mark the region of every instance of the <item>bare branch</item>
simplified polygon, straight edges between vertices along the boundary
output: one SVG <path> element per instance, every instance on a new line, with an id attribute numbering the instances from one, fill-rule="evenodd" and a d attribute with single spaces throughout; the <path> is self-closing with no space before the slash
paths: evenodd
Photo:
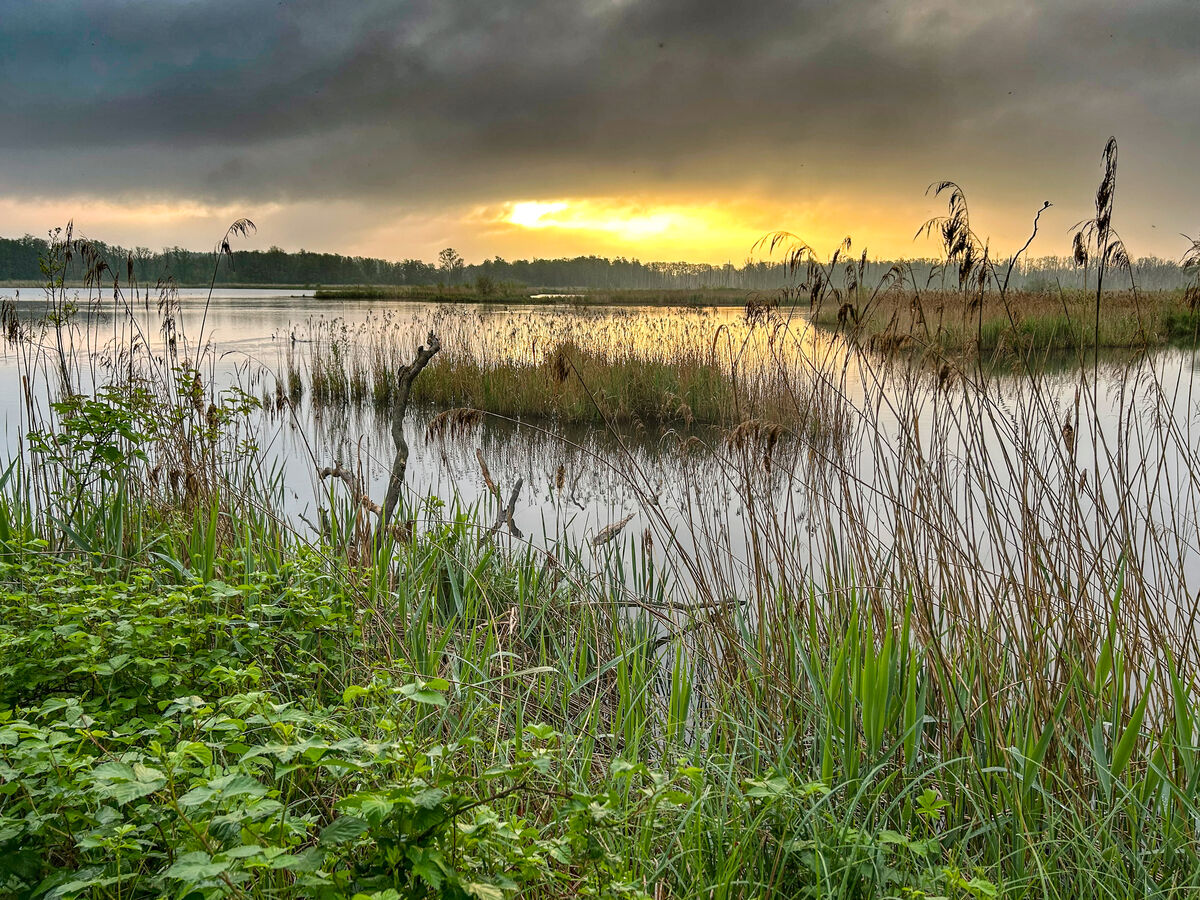
<path id="1" fill-rule="evenodd" d="M 524 536 L 516 525 L 514 519 L 515 506 L 523 485 L 523 478 L 518 478 L 511 492 L 507 505 L 498 510 L 496 521 L 484 535 L 484 540 L 498 532 L 500 528 L 506 524 L 511 535 L 519 539 Z"/>
<path id="2" fill-rule="evenodd" d="M 323 481 L 329 477 L 337 478 L 343 481 L 349 488 L 357 503 L 372 513 L 378 514 L 382 511 L 380 506 L 369 498 L 362 488 L 358 478 L 351 472 L 343 468 L 338 464 L 332 467 L 326 467 L 318 471 L 319 478 Z"/>
<path id="3" fill-rule="evenodd" d="M 379 534 L 384 532 L 390 522 L 399 501 L 405 478 L 409 449 L 404 437 L 403 426 L 413 382 L 430 361 L 441 349 L 440 341 L 434 332 L 430 331 L 425 345 L 419 346 L 414 361 L 397 373 L 398 388 L 391 410 L 392 423 L 391 430 L 396 451 L 390 475 L 382 511 L 380 515 Z"/>

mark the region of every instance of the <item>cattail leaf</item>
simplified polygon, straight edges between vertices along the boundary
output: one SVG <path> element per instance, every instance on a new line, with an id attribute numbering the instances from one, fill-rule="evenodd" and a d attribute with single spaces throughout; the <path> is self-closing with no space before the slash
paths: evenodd
<path id="1" fill-rule="evenodd" d="M 1129 722 L 1114 750 L 1111 765 L 1111 773 L 1114 778 L 1120 777 L 1128 764 L 1139 737 L 1143 720 L 1150 696 L 1150 688 L 1153 682 L 1152 675 L 1146 686 L 1142 699 L 1134 709 Z"/>

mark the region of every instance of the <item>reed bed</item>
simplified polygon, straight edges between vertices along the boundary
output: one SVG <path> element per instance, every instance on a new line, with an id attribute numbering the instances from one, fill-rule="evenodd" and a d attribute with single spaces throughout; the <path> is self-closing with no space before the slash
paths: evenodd
<path id="1" fill-rule="evenodd" d="M 738 316 L 676 310 L 650 318 L 626 311 L 574 315 L 509 312 L 497 315 L 467 314 L 444 307 L 435 312 L 379 316 L 353 327 L 337 319 L 310 320 L 286 360 L 287 380 L 309 395 L 314 407 L 371 405 L 384 411 L 393 403 L 394 373 L 413 346 L 414 335 L 436 330 L 449 350 L 433 361 L 414 388 L 413 401 L 438 408 L 469 407 L 510 419 L 547 419 L 566 424 L 733 425 L 760 419 L 784 425 L 797 435 L 829 438 L 838 424 L 821 416 L 805 366 L 788 343 L 772 344 L 770 333 Z"/>
<path id="2" fill-rule="evenodd" d="M 677 289 L 610 289 L 565 287 L 561 286 L 533 287 L 489 283 L 480 285 L 440 286 L 397 286 L 371 285 L 319 288 L 312 295 L 319 300 L 388 300 L 442 303 L 512 304 L 594 306 L 678 307 L 688 308 L 744 305 L 746 294 L 745 290 L 725 288 Z"/>
<path id="3" fill-rule="evenodd" d="M 825 304 L 814 312 L 813 321 L 825 329 L 843 332 L 878 349 L 903 349 L 938 356 L 988 355 L 997 358 L 1021 358 L 1033 353 L 1090 351 L 1096 348 L 1138 350 L 1160 347 L 1173 342 L 1193 344 L 1200 321 L 1182 291 L 1113 291 L 1105 293 L 1097 333 L 1094 320 L 1095 297 L 1078 290 L 1060 291 L 969 294 L 958 291 L 907 291 L 890 292 L 859 308 L 846 309 Z"/>
<path id="4" fill-rule="evenodd" d="M 531 298 L 532 291 L 507 285 L 492 287 L 482 291 L 466 285 L 409 286 L 359 285 L 355 286 L 318 288 L 313 292 L 314 299 L 339 301 L 350 300 L 392 300 L 441 303 L 527 303 L 537 302 Z"/>

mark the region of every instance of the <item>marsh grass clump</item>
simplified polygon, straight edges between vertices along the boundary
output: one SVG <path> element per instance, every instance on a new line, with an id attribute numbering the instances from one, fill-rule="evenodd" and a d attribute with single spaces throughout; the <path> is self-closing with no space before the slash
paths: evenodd
<path id="1" fill-rule="evenodd" d="M 956 291 L 899 292 L 876 304 L 849 326 L 827 307 L 816 315 L 813 322 L 832 331 L 841 331 L 866 344 L 904 345 L 933 357 L 1026 356 L 1053 351 L 1148 349 L 1162 346 L 1189 336 L 1190 314 L 1183 291 L 1161 292 L 1106 291 L 1098 327 L 1095 322 L 1095 295 L 1078 291 L 1035 292 L 1011 291 L 1004 297 L 992 292 L 977 297 Z"/>
<path id="2" fill-rule="evenodd" d="M 566 304 L 579 307 L 597 306 L 703 308 L 724 306 L 735 307 L 745 304 L 746 291 L 730 288 L 676 289 L 614 289 L 547 287 L 541 288 L 498 282 L 486 275 L 480 275 L 472 286 L 401 286 L 369 285 L 319 288 L 314 291 L 314 299 L 338 301 L 357 300 L 383 300 L 462 305 L 478 304 L 489 305 L 552 306 Z"/>
<path id="3" fill-rule="evenodd" d="M 435 409 L 469 407 L 508 419 L 539 419 L 567 424 L 732 425 L 751 418 L 778 422 L 802 437 L 816 436 L 826 429 L 810 399 L 812 387 L 794 348 L 771 348 L 772 323 L 763 318 L 718 320 L 707 312 L 670 312 L 649 323 L 634 314 L 541 318 L 515 313 L 492 317 L 468 315 L 446 308 L 411 323 L 381 317 L 353 327 L 337 319 L 309 322 L 303 368 L 308 374 L 313 405 L 388 408 L 393 396 L 393 373 L 411 334 L 428 324 L 441 330 L 448 351 L 432 362 L 414 389 L 413 401 Z M 787 365 L 764 364 L 764 358 L 782 351 L 789 357 Z"/>
<path id="4" fill-rule="evenodd" d="M 417 399 L 436 406 L 469 406 L 511 419 L 545 418 L 570 424 L 603 422 L 661 424 L 714 424 L 737 420 L 739 413 L 753 402 L 749 396 L 740 396 L 735 385 L 712 366 L 633 359 L 617 359 L 572 345 L 555 346 L 541 364 L 530 366 L 517 363 L 473 366 L 469 361 L 452 361 L 432 369 L 417 393 Z"/>

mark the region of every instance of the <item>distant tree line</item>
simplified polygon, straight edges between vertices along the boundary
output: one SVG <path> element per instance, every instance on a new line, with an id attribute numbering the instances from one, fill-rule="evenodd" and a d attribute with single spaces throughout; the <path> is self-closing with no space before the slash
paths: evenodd
<path id="1" fill-rule="evenodd" d="M 322 286 L 341 285 L 384 285 L 489 284 L 564 289 L 685 289 L 722 288 L 771 291 L 795 280 L 779 261 L 748 261 L 740 266 L 677 262 L 643 262 L 637 259 L 584 256 L 557 259 L 505 260 L 499 257 L 469 265 L 450 247 L 440 253 L 437 264 L 410 258 L 398 261 L 309 251 L 287 252 L 275 246 L 267 250 L 237 250 L 217 270 L 217 284 Z M 214 272 L 214 253 L 171 247 L 156 252 L 142 246 L 131 249 L 95 242 L 113 270 L 124 275 L 131 260 L 136 280 L 149 285 L 169 275 L 182 285 L 208 284 Z M 1012 286 L 1025 289 L 1082 288 L 1086 273 L 1069 257 L 1022 258 L 1014 272 Z M 0 238 L 0 281 L 40 281 L 43 277 L 39 260 L 49 252 L 48 240 L 29 235 L 19 238 Z M 1176 261 L 1147 257 L 1133 261 L 1133 273 L 1139 287 L 1148 290 L 1181 288 L 1190 276 Z M 935 259 L 906 260 L 918 286 L 957 286 L 953 272 L 945 273 Z M 893 265 L 893 261 L 873 261 L 866 267 L 865 284 L 873 286 Z M 82 277 L 77 263 L 67 274 L 68 279 Z M 1129 286 L 1115 278 L 1112 287 Z"/>

